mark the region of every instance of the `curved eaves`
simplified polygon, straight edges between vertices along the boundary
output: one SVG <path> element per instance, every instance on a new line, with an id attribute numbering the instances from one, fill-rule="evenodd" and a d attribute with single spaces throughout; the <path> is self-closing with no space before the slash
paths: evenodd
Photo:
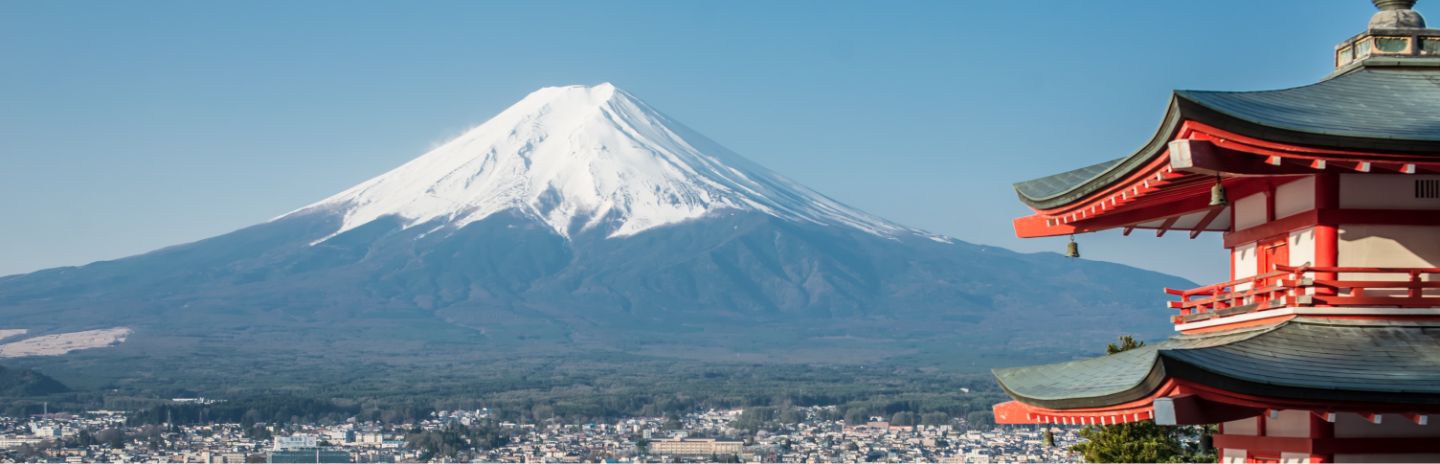
<path id="1" fill-rule="evenodd" d="M 1154 392 L 1165 380 L 1166 374 L 1157 359 L 1157 350 L 1151 346 L 1113 355 L 1055 364 L 992 370 L 1003 390 L 1012 397 L 1024 403 L 1052 409 L 1067 409 L 1111 406 L 1141 399 Z"/>
<path id="2" fill-rule="evenodd" d="M 1070 204 L 1125 178 L 1163 151 L 1178 129 L 1182 118 L 1177 99 L 1172 97 L 1164 118 L 1157 132 L 1141 149 L 1126 157 L 1059 174 L 1017 183 L 1014 187 L 1021 201 L 1038 210 L 1050 209 Z M 1093 174 L 1085 170 L 1094 170 Z"/>

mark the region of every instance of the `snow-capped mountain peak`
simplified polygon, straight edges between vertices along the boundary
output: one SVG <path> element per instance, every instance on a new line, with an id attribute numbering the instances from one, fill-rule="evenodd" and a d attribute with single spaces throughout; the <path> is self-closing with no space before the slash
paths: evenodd
<path id="1" fill-rule="evenodd" d="M 566 238 L 574 231 L 603 227 L 609 237 L 624 236 L 728 210 L 757 211 L 784 219 L 851 228 L 886 237 L 921 233 L 845 206 L 747 160 L 665 116 L 628 93 L 606 82 L 595 86 L 546 87 L 536 91 L 483 124 L 393 170 L 291 214 L 322 209 L 343 212 L 343 224 L 332 236 L 389 215 L 399 217 L 409 226 L 440 220 L 444 227 L 458 228 L 503 211 L 513 210 L 538 219 Z"/>

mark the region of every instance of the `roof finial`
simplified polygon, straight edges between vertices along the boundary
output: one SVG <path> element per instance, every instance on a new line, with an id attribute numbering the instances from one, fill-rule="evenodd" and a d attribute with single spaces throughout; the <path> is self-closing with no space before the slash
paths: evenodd
<path id="1" fill-rule="evenodd" d="M 1372 2 L 1378 9 L 1383 10 L 1412 9 L 1417 2 L 1416 0 L 1372 0 Z"/>
<path id="2" fill-rule="evenodd" d="M 1418 0 L 1370 0 L 1380 11 L 1374 14 L 1370 20 L 1368 28 L 1372 30 L 1379 29 L 1396 29 L 1425 28 L 1425 22 L 1422 16 L 1412 9 Z"/>

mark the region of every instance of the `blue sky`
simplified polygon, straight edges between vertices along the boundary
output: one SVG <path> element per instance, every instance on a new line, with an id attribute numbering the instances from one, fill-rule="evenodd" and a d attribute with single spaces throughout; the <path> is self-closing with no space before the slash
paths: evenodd
<path id="1" fill-rule="evenodd" d="M 270 219 L 390 169 L 499 111 L 539 86 L 611 82 L 740 153 L 839 200 L 896 221 L 971 241 L 1026 251 L 1059 251 L 1064 239 L 1016 240 L 1009 220 L 1026 213 L 1008 184 L 1128 154 L 1152 135 L 1173 89 L 1255 90 L 1308 84 L 1328 73 L 1333 44 L 1362 30 L 1373 8 L 1364 0 L 1036 1 L 858 2 L 522 2 L 476 1 L 138 2 L 0 1 L 0 235 L 0 275 L 121 257 L 223 233 Z M 1220 281 L 1228 262 L 1216 236 L 1198 239 L 1105 233 L 1079 237 L 1085 256 L 1173 273 L 1199 281 Z"/>

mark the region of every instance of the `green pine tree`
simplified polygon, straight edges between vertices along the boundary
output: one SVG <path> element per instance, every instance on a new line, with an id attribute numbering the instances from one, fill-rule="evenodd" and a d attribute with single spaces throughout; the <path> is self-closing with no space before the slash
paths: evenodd
<path id="1" fill-rule="evenodd" d="M 1206 444 L 1209 433 L 1209 426 L 1187 427 L 1160 426 L 1151 421 L 1138 422 L 1110 425 L 1086 426 L 1078 433 L 1087 440 L 1070 448 L 1082 454 L 1086 461 L 1100 463 L 1183 462 L 1214 462 L 1216 457 Z M 1129 336 L 1121 336 L 1117 343 L 1107 344 L 1107 356 L 1145 346 L 1143 342 Z M 1196 437 L 1196 443 L 1187 446 L 1185 438 Z"/>
<path id="2" fill-rule="evenodd" d="M 1118 343 L 1107 344 L 1107 355 L 1111 355 L 1130 350 L 1139 348 L 1144 346 L 1144 342 L 1136 340 L 1134 337 L 1127 335 L 1119 337 Z"/>
<path id="3" fill-rule="evenodd" d="M 1175 434 L 1174 428 L 1159 426 L 1150 421 L 1137 422 L 1102 426 L 1087 426 L 1080 431 L 1080 435 L 1088 441 L 1075 445 L 1072 449 L 1081 453 L 1087 462 L 1114 463 L 1166 462 L 1184 462 L 1185 448 Z"/>

